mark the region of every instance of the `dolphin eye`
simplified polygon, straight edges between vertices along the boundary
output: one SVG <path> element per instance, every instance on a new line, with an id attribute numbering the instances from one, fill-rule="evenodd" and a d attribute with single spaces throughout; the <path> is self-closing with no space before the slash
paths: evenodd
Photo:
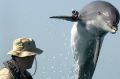
<path id="1" fill-rule="evenodd" d="M 99 11 L 97 12 L 99 16 L 100 15 L 103 14 Z"/>

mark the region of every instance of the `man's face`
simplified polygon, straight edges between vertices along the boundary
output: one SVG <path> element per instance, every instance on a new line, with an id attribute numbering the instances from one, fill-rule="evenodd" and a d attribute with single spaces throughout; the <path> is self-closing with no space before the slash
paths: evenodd
<path id="1" fill-rule="evenodd" d="M 30 69 L 32 66 L 35 56 L 34 54 L 33 56 L 21 57 L 17 57 L 16 60 L 19 65 L 20 66 L 25 69 Z"/>

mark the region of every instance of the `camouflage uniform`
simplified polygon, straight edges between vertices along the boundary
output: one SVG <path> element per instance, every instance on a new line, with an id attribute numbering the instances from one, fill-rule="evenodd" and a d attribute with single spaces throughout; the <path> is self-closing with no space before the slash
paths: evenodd
<path id="1" fill-rule="evenodd" d="M 33 40 L 30 38 L 20 38 L 16 39 L 13 43 L 13 49 L 7 54 L 10 54 L 12 56 L 21 57 L 25 57 L 35 55 L 43 53 L 42 52 L 42 50 L 38 48 L 37 49 L 34 41 L 35 40 Z M 21 75 L 19 68 L 20 69 L 16 63 L 13 59 L 6 61 L 4 64 L 5 67 L 4 68 L 0 70 L 0 79 L 33 79 L 31 75 L 27 70 L 25 72 L 24 70 L 24 75 L 25 76 Z"/>

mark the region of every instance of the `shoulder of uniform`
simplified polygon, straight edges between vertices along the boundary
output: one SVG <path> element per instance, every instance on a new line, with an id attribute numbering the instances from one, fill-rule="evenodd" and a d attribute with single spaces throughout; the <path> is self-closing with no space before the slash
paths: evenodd
<path id="1" fill-rule="evenodd" d="M 5 74 L 9 73 L 9 70 L 6 68 L 4 68 L 0 70 L 0 74 L 4 74 L 3 73 Z"/>
<path id="2" fill-rule="evenodd" d="M 4 68 L 0 70 L 0 75 L 5 74 L 9 74 L 9 70 L 6 68 Z"/>
<path id="3" fill-rule="evenodd" d="M 8 69 L 6 68 L 4 68 L 0 70 L 0 79 L 10 79 L 10 74 Z"/>

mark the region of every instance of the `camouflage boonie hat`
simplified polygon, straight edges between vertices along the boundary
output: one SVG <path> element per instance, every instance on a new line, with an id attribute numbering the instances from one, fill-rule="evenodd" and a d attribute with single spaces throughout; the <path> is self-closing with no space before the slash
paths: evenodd
<path id="1" fill-rule="evenodd" d="M 30 56 L 40 54 L 43 52 L 41 49 L 37 48 L 36 47 L 35 41 L 33 39 L 29 38 L 19 38 L 15 40 L 14 40 L 13 44 L 13 48 L 12 49 L 8 54 L 15 56 L 22 57 Z"/>

